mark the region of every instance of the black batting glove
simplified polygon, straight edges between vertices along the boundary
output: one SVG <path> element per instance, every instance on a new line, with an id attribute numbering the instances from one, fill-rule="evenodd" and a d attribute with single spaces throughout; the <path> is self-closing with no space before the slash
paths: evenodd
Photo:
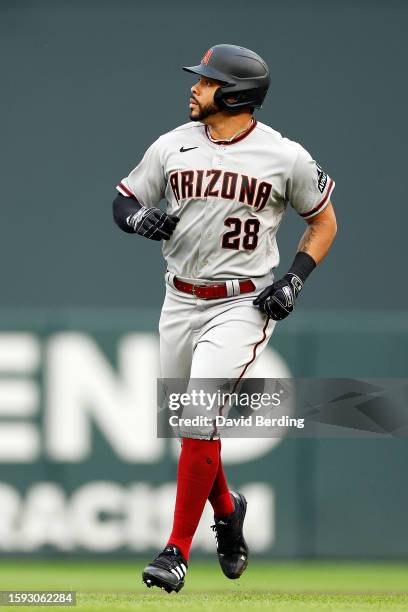
<path id="1" fill-rule="evenodd" d="M 293 311 L 296 299 L 303 287 L 303 282 L 299 277 L 291 273 L 287 273 L 282 279 L 265 288 L 253 302 L 254 305 L 259 307 L 260 310 L 273 320 L 279 321 L 284 319 Z"/>
<path id="2" fill-rule="evenodd" d="M 287 274 L 280 280 L 265 288 L 253 302 L 253 304 L 269 317 L 276 321 L 284 320 L 294 309 L 295 301 L 303 287 L 307 278 L 317 265 L 315 261 L 307 252 L 299 251 L 296 255 L 293 263 Z"/>
<path id="3" fill-rule="evenodd" d="M 128 225 L 136 233 L 149 239 L 157 241 L 164 240 L 168 240 L 172 234 L 179 220 L 179 218 L 173 215 L 169 215 L 157 208 L 149 208 L 142 206 L 137 212 L 127 217 L 126 221 Z"/>

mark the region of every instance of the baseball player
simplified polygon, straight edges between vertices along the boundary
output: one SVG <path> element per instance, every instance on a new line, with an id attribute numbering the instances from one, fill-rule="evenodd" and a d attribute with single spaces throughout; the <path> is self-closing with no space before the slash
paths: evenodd
<path id="1" fill-rule="evenodd" d="M 277 322 L 290 315 L 308 276 L 328 252 L 336 233 L 336 220 L 330 198 L 335 183 L 302 146 L 255 119 L 253 111 L 261 107 L 270 83 L 269 70 L 264 60 L 252 51 L 235 45 L 221 44 L 212 47 L 205 53 L 199 65 L 182 68 L 197 76 L 190 95 L 190 122 L 162 135 L 151 145 L 138 165 L 119 184 L 113 206 L 115 223 L 124 231 L 162 242 L 166 263 L 166 295 L 159 323 L 161 378 L 218 379 L 241 380 L 248 374 L 267 343 Z M 218 557 L 223 572 L 230 579 L 238 579 L 248 564 L 248 548 L 243 535 L 243 525 L 247 504 L 243 495 L 229 490 L 222 464 L 220 441 L 210 426 L 199 429 L 181 428 L 181 450 L 178 467 L 173 529 L 164 550 L 143 570 L 145 584 L 178 592 L 184 585 L 191 543 L 208 498 L 213 508 Z M 292 265 L 281 280 L 274 280 L 273 271 L 280 261 L 275 235 L 289 204 L 307 223 Z M 158 207 L 162 199 L 166 202 L 165 210 Z"/>

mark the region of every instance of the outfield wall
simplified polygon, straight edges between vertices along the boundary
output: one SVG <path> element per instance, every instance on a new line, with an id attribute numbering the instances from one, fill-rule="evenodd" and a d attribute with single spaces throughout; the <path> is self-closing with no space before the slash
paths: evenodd
<path id="1" fill-rule="evenodd" d="M 157 311 L 63 310 L 51 312 L 2 312 L 0 342 L 0 555 L 98 555 L 145 556 L 162 545 L 170 529 L 178 441 L 156 439 L 156 378 L 158 371 Z M 270 557 L 408 557 L 406 468 L 408 459 L 407 439 L 260 439 L 224 442 L 224 456 L 232 486 L 242 489 L 249 498 L 247 533 L 254 554 Z M 352 311 L 307 313 L 300 310 L 275 331 L 259 370 L 261 376 L 290 375 L 309 377 L 405 377 L 408 349 L 408 321 L 404 312 L 366 314 Z M 214 550 L 209 507 L 195 539 L 196 552 L 204 554 Z"/>

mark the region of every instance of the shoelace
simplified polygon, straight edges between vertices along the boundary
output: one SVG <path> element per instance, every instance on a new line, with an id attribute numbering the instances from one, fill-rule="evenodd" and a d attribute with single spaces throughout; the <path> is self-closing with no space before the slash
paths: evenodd
<path id="1" fill-rule="evenodd" d="M 181 562 L 176 558 L 170 558 L 173 557 L 172 553 L 168 552 L 169 553 L 163 552 L 158 555 L 154 561 L 154 565 L 163 569 L 167 570 L 178 567 L 181 569 Z"/>
<path id="2" fill-rule="evenodd" d="M 233 530 L 229 525 L 219 524 L 215 524 L 210 527 L 215 532 L 215 536 L 217 543 L 217 548 L 219 543 L 222 548 L 222 552 L 233 552 L 236 546 L 236 537 Z"/>

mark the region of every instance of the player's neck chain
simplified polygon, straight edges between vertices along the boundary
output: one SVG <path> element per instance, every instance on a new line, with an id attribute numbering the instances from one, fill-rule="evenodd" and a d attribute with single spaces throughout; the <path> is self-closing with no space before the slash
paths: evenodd
<path id="1" fill-rule="evenodd" d="M 215 139 L 211 136 L 210 129 L 207 125 L 206 128 L 207 135 L 212 142 L 217 143 L 231 143 L 236 140 L 240 140 L 240 137 L 251 131 L 255 125 L 255 120 L 252 116 L 248 125 L 244 129 L 240 130 L 231 137 L 227 139 Z"/>

